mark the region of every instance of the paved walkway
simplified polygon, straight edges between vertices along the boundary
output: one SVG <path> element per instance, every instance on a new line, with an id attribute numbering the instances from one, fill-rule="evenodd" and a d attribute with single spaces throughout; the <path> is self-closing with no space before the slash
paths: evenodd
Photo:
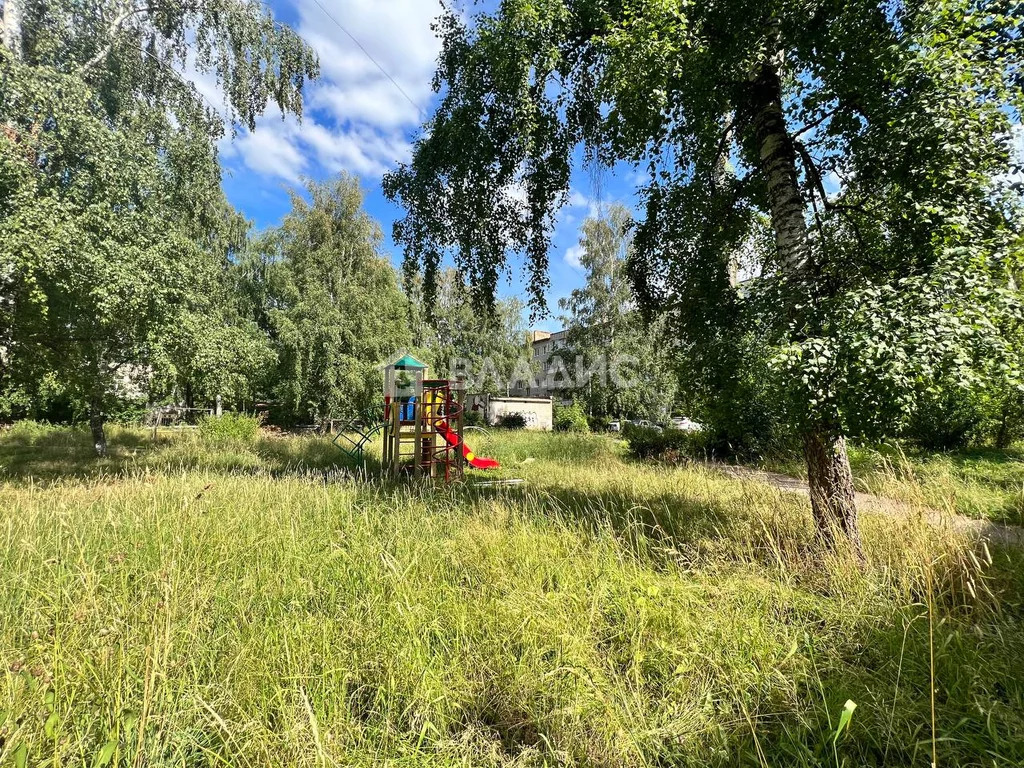
<path id="1" fill-rule="evenodd" d="M 932 524 L 938 526 L 944 525 L 973 536 L 1002 544 L 1024 545 L 1024 527 L 1009 526 L 955 514 L 944 513 L 934 509 L 922 508 L 894 499 L 858 492 L 855 497 L 859 510 L 897 516 L 921 514 Z M 703 466 L 733 477 L 765 483 L 781 490 L 809 496 L 809 490 L 806 480 L 740 465 L 734 465 L 715 462 L 702 462 Z"/>

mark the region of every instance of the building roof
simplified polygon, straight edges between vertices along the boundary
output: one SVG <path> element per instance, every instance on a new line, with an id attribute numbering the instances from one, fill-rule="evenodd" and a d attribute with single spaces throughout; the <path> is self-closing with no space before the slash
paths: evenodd
<path id="1" fill-rule="evenodd" d="M 531 332 L 531 344 L 537 344 L 549 341 L 559 341 L 566 337 L 569 329 L 565 329 L 554 332 L 538 331 Z"/>
<path id="2" fill-rule="evenodd" d="M 391 363 L 388 367 L 392 367 L 396 369 L 401 369 L 405 370 L 412 369 L 426 369 L 428 366 L 411 355 L 405 354 L 397 360 Z"/>

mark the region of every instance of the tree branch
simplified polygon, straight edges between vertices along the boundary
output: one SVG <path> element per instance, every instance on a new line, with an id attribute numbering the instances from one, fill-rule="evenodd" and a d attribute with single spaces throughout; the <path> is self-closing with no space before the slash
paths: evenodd
<path id="1" fill-rule="evenodd" d="M 840 108 L 839 106 L 834 109 L 829 111 L 818 118 L 807 124 L 802 128 L 792 134 L 794 139 L 809 131 L 814 129 L 839 112 Z"/>
<path id="2" fill-rule="evenodd" d="M 723 154 L 727 152 L 737 121 L 734 116 L 730 117 L 726 115 L 726 124 L 719 139 L 711 165 L 711 183 L 712 189 L 716 191 L 721 169 L 718 162 L 723 159 Z"/>
<path id="3" fill-rule="evenodd" d="M 794 141 L 794 144 L 802 159 L 804 166 L 822 201 L 826 211 L 851 211 L 866 212 L 863 203 L 837 203 L 829 200 L 824 188 L 820 172 L 806 147 L 802 142 Z"/>
<path id="4" fill-rule="evenodd" d="M 117 40 L 117 36 L 124 24 L 135 15 L 142 14 L 155 10 L 153 6 L 132 7 L 119 14 L 108 26 L 107 33 L 108 43 L 79 69 L 79 75 L 83 76 L 90 70 L 106 59 L 112 51 Z"/>

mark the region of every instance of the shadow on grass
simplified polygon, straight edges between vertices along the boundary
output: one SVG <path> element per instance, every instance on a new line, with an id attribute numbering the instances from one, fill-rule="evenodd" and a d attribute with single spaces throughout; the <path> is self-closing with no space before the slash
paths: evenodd
<path id="1" fill-rule="evenodd" d="M 53 483 L 66 479 L 86 480 L 103 477 L 113 478 L 130 476 L 148 472 L 202 470 L 235 474 L 248 473 L 278 477 L 344 473 L 372 475 L 380 471 L 375 459 L 369 455 L 361 463 L 327 440 L 262 437 L 252 443 L 227 441 L 214 444 L 205 443 L 197 434 L 158 434 L 155 440 L 149 431 L 120 429 L 110 429 L 107 456 L 96 457 L 87 430 L 72 428 L 51 429 L 36 435 L 0 434 L 0 480 L 11 482 Z"/>
<path id="2" fill-rule="evenodd" d="M 865 574 L 849 573 L 835 589 L 818 589 L 785 567 L 765 537 L 777 535 L 779 547 L 796 546 L 810 539 L 810 528 L 799 522 L 770 533 L 769 526 L 739 518 L 742 496 L 722 503 L 688 497 L 686 492 L 582 491 L 558 487 L 510 488 L 463 485 L 443 487 L 404 483 L 376 485 L 365 492 L 387 494 L 400 487 L 472 510 L 482 502 L 504 502 L 530 516 L 545 516 L 590 530 L 611 528 L 637 557 L 636 568 L 656 570 L 670 560 L 679 566 L 681 551 L 701 549 L 716 541 L 723 547 L 703 554 L 717 565 L 726 550 L 745 547 L 743 558 L 752 568 L 703 570 L 700 562 L 684 563 L 680 578 L 703 589 L 695 599 L 708 602 L 708 622 L 733 626 L 721 637 L 731 650 L 719 652 L 686 644 L 685 639 L 661 634 L 656 620 L 640 635 L 602 607 L 607 625 L 593 649 L 603 672 L 617 681 L 610 688 L 631 690 L 631 705 L 663 724 L 630 734 L 641 765 L 912 766 L 930 761 L 932 729 L 930 689 L 936 688 L 935 732 L 941 764 L 974 765 L 979 754 L 995 765 L 1024 765 L 1024 671 L 1017 661 L 1024 650 L 1021 598 L 1024 593 L 1021 553 L 996 553 L 996 564 L 986 578 L 999 597 L 976 603 L 946 592 L 950 575 L 937 578 L 936 620 L 930 629 L 924 599 L 903 596 L 889 583 L 885 565 Z M 534 749 L 551 758 L 586 764 L 629 765 L 593 753 L 581 742 L 551 730 L 554 719 L 522 703 L 522 692 L 499 681 L 497 690 L 485 690 L 478 705 L 466 710 L 467 726 L 492 732 L 506 756 L 514 760 Z M 673 668 L 688 669 L 706 656 L 709 667 L 705 720 L 697 718 L 690 733 L 653 713 L 692 707 Z M 780 644 L 775 673 L 752 673 L 744 654 L 758 649 L 728 631 L 761 633 L 764 641 Z M 836 739 L 837 722 L 848 699 L 859 706 L 848 729 Z M 557 677 L 556 661 L 542 672 Z M 664 657 L 659 642 L 675 649 Z M 822 566 L 815 569 L 820 581 L 827 579 Z M 765 591 L 788 598 L 766 600 Z M 617 610 L 645 610 L 619 604 Z M 757 568 L 762 559 L 773 567 Z"/>

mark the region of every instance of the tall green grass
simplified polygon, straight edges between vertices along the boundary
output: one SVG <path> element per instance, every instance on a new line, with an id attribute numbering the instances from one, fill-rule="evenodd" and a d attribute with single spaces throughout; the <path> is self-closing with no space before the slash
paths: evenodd
<path id="1" fill-rule="evenodd" d="M 1024 764 L 1024 570 L 1019 552 L 988 549 L 914 519 L 865 518 L 868 566 L 860 572 L 841 556 L 819 562 L 804 499 L 703 471 L 644 466 L 623 460 L 617 443 L 601 437 L 507 433 L 475 436 L 474 450 L 504 462 L 498 477 L 526 479 L 523 487 L 474 486 L 481 474 L 454 486 L 379 481 L 321 439 L 263 438 L 246 447 L 214 447 L 195 435 L 163 437 L 154 445 L 144 433 L 115 432 L 111 459 L 97 465 L 73 452 L 81 435 L 46 436 L 27 444 L 18 435 L 0 435 L 0 765 L 513 765 L 698 766 L 925 765 L 936 747 L 940 766 Z M 846 701 L 857 703 L 849 727 L 836 734 Z"/>
<path id="2" fill-rule="evenodd" d="M 920 451 L 895 445 L 883 445 L 872 447 L 850 447 L 850 460 L 858 490 L 934 509 L 1002 523 L 1024 524 L 1024 452 L 1019 446 L 1005 450 L 977 448 L 942 453 Z M 772 463 L 772 469 L 799 477 L 806 477 L 806 470 L 802 462 L 793 460 Z"/>

